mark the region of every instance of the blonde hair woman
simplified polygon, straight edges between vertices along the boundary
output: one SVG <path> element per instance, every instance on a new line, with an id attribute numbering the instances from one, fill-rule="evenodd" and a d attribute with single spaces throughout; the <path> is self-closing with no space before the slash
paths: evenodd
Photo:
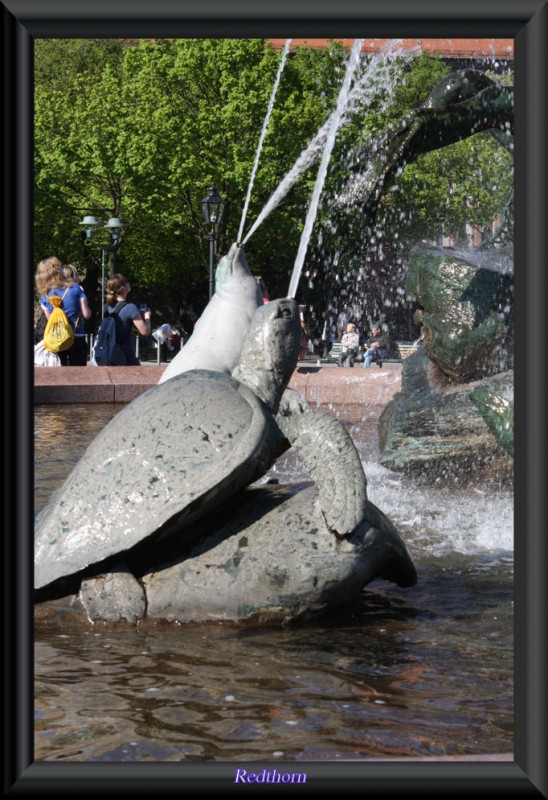
<path id="1" fill-rule="evenodd" d="M 62 366 L 87 366 L 87 351 L 84 322 L 91 317 L 91 312 L 87 298 L 79 283 L 67 282 L 63 269 L 63 264 L 57 257 L 51 256 L 39 262 L 36 268 L 35 277 L 36 288 L 40 296 L 40 304 L 48 320 L 53 310 L 53 305 L 49 302 L 48 297 L 54 295 L 62 298 L 61 307 L 67 316 L 75 331 L 74 344 L 67 350 L 59 354 Z"/>
<path id="2" fill-rule="evenodd" d="M 70 285 L 74 283 L 81 284 L 81 279 L 79 274 L 76 268 L 71 264 L 62 264 L 61 271 L 67 285 Z"/>

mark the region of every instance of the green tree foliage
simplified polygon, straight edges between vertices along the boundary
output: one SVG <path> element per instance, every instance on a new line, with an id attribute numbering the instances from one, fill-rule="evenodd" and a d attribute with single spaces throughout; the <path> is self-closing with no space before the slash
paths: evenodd
<path id="1" fill-rule="evenodd" d="M 227 203 L 220 249 L 222 253 L 236 237 L 259 138 L 280 57 L 264 40 L 209 39 L 142 42 L 127 46 L 105 41 L 104 48 L 86 41 L 37 41 L 35 111 L 36 260 L 54 251 L 64 259 L 86 264 L 78 222 L 86 212 L 102 219 L 118 215 L 128 224 L 123 244 L 109 268 L 126 271 L 142 289 L 164 285 L 180 302 L 191 287 L 206 292 L 209 254 L 200 203 L 212 180 Z M 247 218 L 248 228 L 273 190 L 330 110 L 337 83 L 337 71 L 344 59 L 343 50 L 311 51 L 303 47 L 286 66 L 259 165 Z M 247 246 L 250 263 L 260 272 L 291 265 L 296 246 L 300 219 L 308 198 L 305 180 L 297 186 L 273 220 L 269 220 Z M 97 266 L 100 251 L 90 252 Z"/>
<path id="2" fill-rule="evenodd" d="M 78 221 L 87 213 L 104 220 L 116 215 L 127 223 L 122 247 L 110 258 L 109 271 L 123 271 L 132 277 L 135 300 L 150 300 L 174 320 L 185 300 L 201 306 L 207 299 L 209 249 L 200 203 L 212 180 L 227 203 L 218 249 L 221 254 L 236 240 L 261 130 L 281 56 L 263 39 L 218 39 L 124 42 L 88 39 L 35 41 L 35 261 L 52 254 L 87 268 L 92 294 L 99 274 L 100 251 L 85 249 Z M 460 230 L 466 221 L 486 227 L 499 212 L 511 189 L 511 157 L 485 133 L 422 157 L 404 170 L 394 187 L 382 197 L 377 231 L 370 231 L 356 212 L 338 218 L 327 202 L 321 208 L 300 290 L 303 301 L 325 310 L 334 282 L 313 264 L 332 267 L 335 252 L 340 253 L 340 272 L 355 276 L 383 258 L 370 240 L 406 242 Z M 251 195 L 244 231 L 248 231 L 276 187 L 332 111 L 344 74 L 346 53 L 337 44 L 322 50 L 300 47 L 286 60 Z M 342 129 L 331 162 L 325 197 L 332 200 L 351 166 L 346 156 L 355 141 L 364 142 L 422 102 L 447 68 L 439 59 L 419 57 L 407 69 L 405 78 Z M 251 268 L 265 276 L 272 294 L 283 294 L 287 288 L 318 167 L 308 168 L 245 246 Z M 396 276 L 393 291 L 401 291 L 401 278 Z M 106 241 L 105 231 L 97 231 L 97 241 Z"/>

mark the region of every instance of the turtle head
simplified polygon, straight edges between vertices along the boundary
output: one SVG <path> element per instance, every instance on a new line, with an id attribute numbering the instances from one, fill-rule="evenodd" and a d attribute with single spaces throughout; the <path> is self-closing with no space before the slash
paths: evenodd
<path id="1" fill-rule="evenodd" d="M 297 364 L 302 333 L 299 311 L 296 300 L 292 298 L 285 298 L 271 301 L 257 309 L 252 319 L 243 344 L 240 362 L 234 371 L 233 376 L 252 390 L 275 414 L 282 395 Z"/>
<path id="2" fill-rule="evenodd" d="M 221 258 L 217 266 L 215 282 L 215 294 L 238 304 L 254 302 L 256 307 L 263 304 L 260 288 L 257 283 L 249 268 L 244 250 L 235 242 L 227 254 Z"/>

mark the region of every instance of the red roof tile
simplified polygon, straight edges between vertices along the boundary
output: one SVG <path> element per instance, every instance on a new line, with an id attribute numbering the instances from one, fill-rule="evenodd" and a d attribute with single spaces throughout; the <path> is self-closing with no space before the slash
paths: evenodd
<path id="1" fill-rule="evenodd" d="M 512 59 L 514 54 L 514 44 L 513 39 L 495 39 L 491 38 L 479 39 L 428 39 L 401 39 L 401 46 L 405 49 L 419 48 L 428 53 L 441 55 L 443 57 L 461 57 L 465 58 L 484 57 L 490 57 Z M 316 49 L 326 47 L 330 41 L 337 41 L 349 47 L 353 44 L 354 39 L 326 39 L 316 38 L 302 39 L 292 39 L 290 47 L 293 49 L 301 44 Z M 391 39 L 364 39 L 362 47 L 362 53 L 378 53 Z M 282 49 L 285 45 L 286 39 L 270 39 L 276 49 Z"/>

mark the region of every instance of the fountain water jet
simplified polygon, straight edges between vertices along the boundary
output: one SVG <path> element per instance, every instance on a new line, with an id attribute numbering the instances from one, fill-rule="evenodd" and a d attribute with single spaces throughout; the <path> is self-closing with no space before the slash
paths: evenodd
<path id="1" fill-rule="evenodd" d="M 412 51 L 399 52 L 397 48 L 401 40 L 391 40 L 378 56 L 374 57 L 349 93 L 346 106 L 342 113 L 339 125 L 344 124 L 349 114 L 369 105 L 374 99 L 378 99 L 379 85 L 384 85 L 388 91 L 392 89 L 397 76 L 402 73 L 403 65 L 412 57 Z M 291 169 L 284 177 L 269 199 L 258 217 L 243 239 L 242 244 L 245 244 L 271 212 L 276 208 L 305 170 L 309 168 L 320 156 L 324 149 L 336 110 L 335 110 L 303 151 Z M 391 60 L 389 56 L 397 56 L 397 60 Z"/>
<path id="2" fill-rule="evenodd" d="M 377 458 L 365 464 L 374 500 L 402 526 L 420 562 L 420 584 L 412 593 L 373 591 L 360 596 L 346 615 L 340 609 L 326 625 L 305 630 L 257 631 L 249 637 L 217 624 L 207 631 L 189 626 L 181 636 L 164 627 L 109 632 L 108 627 L 83 639 L 80 625 L 74 636 L 63 617 L 63 634 L 46 637 L 37 626 L 37 754 L 41 760 L 102 760 L 147 758 L 231 760 L 236 752 L 272 760 L 271 734 L 279 738 L 281 720 L 296 726 L 284 756 L 289 759 L 352 760 L 383 756 L 432 757 L 432 741 L 437 752 L 452 754 L 498 753 L 512 746 L 512 587 L 511 582 L 512 498 L 489 497 L 476 486 L 456 498 L 448 481 L 432 496 L 380 466 Z M 225 581 L 240 557 L 248 557 L 247 541 L 242 550 L 219 559 Z M 41 473 L 52 474 L 49 435 L 44 448 Z M 179 724 L 182 718 L 195 719 L 198 704 L 204 721 L 191 726 Z M 454 725 L 446 726 L 448 705 L 455 711 Z M 78 456 L 82 449 L 71 435 L 70 447 Z M 270 571 L 278 581 L 287 563 L 280 563 L 276 572 Z M 64 675 L 67 690 L 59 694 L 59 674 Z M 197 580 L 203 590 L 203 574 L 212 571 L 209 563 Z M 98 714 L 104 709 L 105 723 L 98 725 Z M 265 708 L 279 709 L 276 715 L 265 714 Z M 93 669 L 82 669 L 83 649 L 85 660 Z M 247 584 L 235 584 L 244 596 Z M 288 479 L 303 481 L 302 472 Z M 69 735 L 77 744 L 67 749 Z M 167 640 L 171 658 L 165 658 Z M 299 726 L 293 717 L 299 708 Z M 277 475 L 288 483 L 287 473 Z M 133 741 L 137 725 L 139 741 Z M 44 434 L 43 423 L 35 428 Z M 154 696 L 154 714 L 149 713 Z"/>
<path id="3" fill-rule="evenodd" d="M 244 225 L 255 177 L 257 170 L 263 142 L 266 134 L 279 84 L 292 39 L 287 39 L 273 88 L 259 140 L 255 160 L 250 179 L 239 230 L 237 240 L 239 242 L 243 234 Z"/>
<path id="4" fill-rule="evenodd" d="M 346 105 L 351 82 L 359 62 L 362 40 L 356 38 L 348 61 L 343 85 L 338 97 L 336 109 L 330 125 L 326 144 L 323 152 L 319 170 L 300 242 L 298 251 L 288 292 L 288 297 L 295 297 L 308 245 L 327 171 L 328 166 L 345 105 Z"/>

